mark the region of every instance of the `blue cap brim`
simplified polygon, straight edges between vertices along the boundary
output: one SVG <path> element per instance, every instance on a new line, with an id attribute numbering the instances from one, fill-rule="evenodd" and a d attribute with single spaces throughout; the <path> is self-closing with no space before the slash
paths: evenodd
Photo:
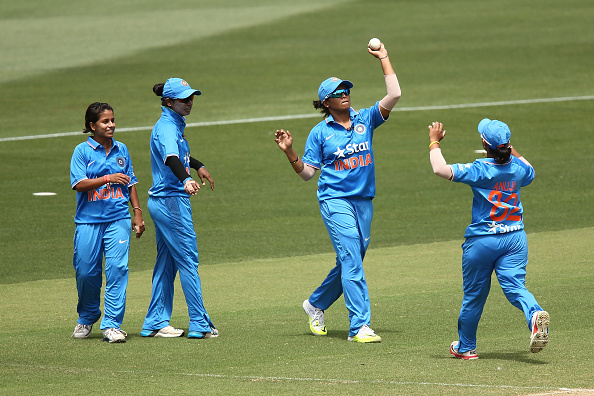
<path id="1" fill-rule="evenodd" d="M 351 81 L 347 80 L 336 79 L 335 81 L 331 81 L 326 84 L 327 80 L 323 82 L 318 90 L 318 96 L 321 102 L 327 99 L 327 96 L 333 92 L 342 84 L 348 89 L 353 88 L 354 85 Z M 324 92 L 319 92 L 322 87 L 324 88 Z"/>
<path id="2" fill-rule="evenodd" d="M 201 95 L 201 91 L 192 89 L 188 89 L 175 96 L 179 96 L 176 98 L 171 98 L 174 99 L 184 99 L 189 97 L 193 95 Z"/>

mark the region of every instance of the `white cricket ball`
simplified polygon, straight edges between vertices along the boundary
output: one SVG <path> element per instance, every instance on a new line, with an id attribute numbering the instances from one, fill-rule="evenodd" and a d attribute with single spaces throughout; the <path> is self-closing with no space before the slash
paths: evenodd
<path id="1" fill-rule="evenodd" d="M 381 41 L 377 38 L 372 38 L 369 42 L 369 48 L 374 51 L 376 51 L 380 49 L 381 45 Z"/>

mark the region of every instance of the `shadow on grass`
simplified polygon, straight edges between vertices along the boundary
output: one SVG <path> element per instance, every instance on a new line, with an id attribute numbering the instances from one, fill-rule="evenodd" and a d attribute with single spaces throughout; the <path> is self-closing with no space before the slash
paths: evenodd
<path id="1" fill-rule="evenodd" d="M 550 362 L 538 359 L 535 359 L 535 355 L 530 352 L 526 351 L 518 352 L 491 352 L 481 353 L 479 350 L 479 360 L 499 360 L 512 361 L 530 364 L 535 365 L 545 365 Z M 436 359 L 454 359 L 454 357 L 449 354 L 446 356 L 441 354 L 431 356 Z"/>
<path id="2" fill-rule="evenodd" d="M 328 330 L 326 336 L 322 336 L 325 338 L 330 338 L 334 339 L 345 340 L 346 341 L 348 337 L 348 330 Z M 380 329 L 376 330 L 377 334 L 383 338 L 388 334 L 397 334 L 401 333 L 400 331 L 392 330 L 384 330 Z M 313 336 L 310 332 L 308 334 Z M 320 336 L 315 336 L 318 337 Z"/>
<path id="3" fill-rule="evenodd" d="M 514 361 L 531 364 L 540 365 L 547 364 L 550 362 L 534 358 L 537 356 L 531 352 L 525 351 L 520 352 L 499 352 L 483 353 L 479 353 L 479 359 L 485 359 L 496 360 L 494 359 L 503 360 Z"/>

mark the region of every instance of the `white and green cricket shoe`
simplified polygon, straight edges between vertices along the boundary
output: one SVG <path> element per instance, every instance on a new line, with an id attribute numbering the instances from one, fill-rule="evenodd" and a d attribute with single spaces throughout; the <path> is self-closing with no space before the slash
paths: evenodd
<path id="1" fill-rule="evenodd" d="M 327 335 L 327 331 L 326 327 L 324 323 L 324 314 L 323 310 L 315 307 L 306 299 L 303 303 L 303 308 L 310 320 L 309 319 L 310 330 L 314 335 L 323 336 Z"/>
<path id="2" fill-rule="evenodd" d="M 349 341 L 364 343 L 372 343 L 381 342 L 381 337 L 374 332 L 368 325 L 363 325 L 355 336 L 350 336 L 346 339 Z"/>

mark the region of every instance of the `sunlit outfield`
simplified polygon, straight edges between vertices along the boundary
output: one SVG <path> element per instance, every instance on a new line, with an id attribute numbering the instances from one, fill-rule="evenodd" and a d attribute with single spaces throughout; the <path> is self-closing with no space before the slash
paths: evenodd
<path id="1" fill-rule="evenodd" d="M 591 23 L 594 7 L 589 1 L 556 2 L 392 1 L 222 1 L 164 3 L 156 1 L 103 2 L 35 1 L 0 4 L 0 214 L 0 394 L 73 394 L 83 392 L 127 394 L 476 394 L 527 394 L 593 388 L 592 320 L 593 236 L 591 209 L 594 170 L 592 108 L 594 55 Z M 190 127 L 186 131 L 193 155 L 205 163 L 215 180 L 215 191 L 202 190 L 193 200 L 205 304 L 222 337 L 206 341 L 144 339 L 138 336 L 150 297 L 150 279 L 156 253 L 151 219 L 146 209 L 147 234 L 132 243 L 127 309 L 123 328 L 129 335 L 126 345 L 103 344 L 97 325 L 88 341 L 69 338 L 77 318 L 72 246 L 75 193 L 70 190 L 69 163 L 74 146 L 85 139 L 84 134 L 22 140 L 12 138 L 82 131 L 85 108 L 95 100 L 113 104 L 118 128 L 150 127 L 159 117 L 159 100 L 150 89 L 170 76 L 183 77 L 202 92 L 187 123 L 230 122 L 220 125 Z M 365 51 L 370 37 L 380 37 L 388 49 L 404 93 L 389 121 L 374 136 L 377 188 L 371 246 L 364 265 L 372 304 L 372 327 L 384 338 L 380 345 L 359 345 L 346 342 L 349 321 L 342 299 L 326 312 L 329 337 L 311 337 L 301 305 L 333 265 L 333 252 L 317 207 L 315 181 L 303 183 L 273 142 L 273 132 L 281 127 L 294 133 L 296 150 L 301 154 L 309 129 L 319 121 L 311 104 L 321 80 L 334 75 L 353 81 L 352 100 L 354 108 L 370 106 L 386 94 L 379 62 Z M 500 119 L 511 125 L 513 146 L 534 165 L 538 177 L 522 193 L 530 251 L 527 285 L 552 318 L 550 345 L 537 356 L 528 352 L 528 332 L 522 313 L 507 302 L 495 282 L 478 330 L 479 361 L 464 362 L 449 358 L 448 346 L 457 336 L 457 316 L 462 296 L 460 262 L 463 231 L 470 219 L 471 189 L 433 176 L 428 158 L 428 123 L 442 120 L 448 132 L 442 148 L 448 162 L 471 162 L 480 146 L 476 126 L 483 117 Z M 131 151 L 143 209 L 151 182 L 147 129 L 115 134 Z M 172 324 L 186 329 L 188 319 L 183 294 L 178 283 Z M 235 119 L 308 115 L 276 121 L 230 123 Z M 56 192 L 55 197 L 32 196 L 39 191 Z"/>

